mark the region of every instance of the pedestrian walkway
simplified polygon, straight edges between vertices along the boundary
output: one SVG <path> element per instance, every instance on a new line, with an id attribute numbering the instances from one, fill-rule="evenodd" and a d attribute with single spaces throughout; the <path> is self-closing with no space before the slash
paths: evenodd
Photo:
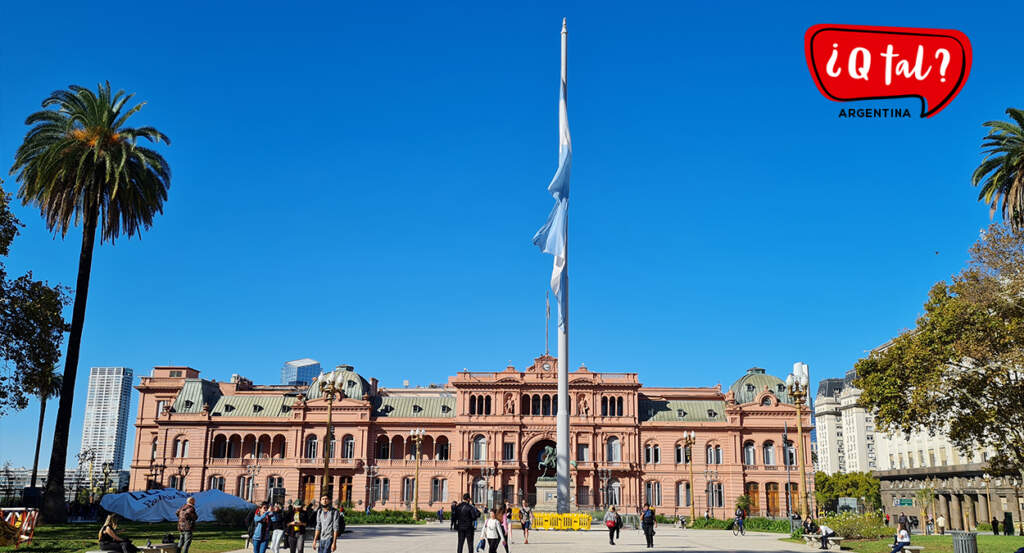
<path id="1" fill-rule="evenodd" d="M 509 553 L 555 553 L 596 552 L 637 553 L 657 551 L 695 553 L 714 552 L 741 553 L 808 553 L 813 550 L 805 545 L 779 541 L 785 535 L 749 532 L 744 536 L 733 536 L 731 531 L 681 529 L 664 526 L 657 529 L 654 549 L 646 548 L 643 534 L 639 530 L 624 530 L 614 546 L 608 543 L 607 533 L 604 529 L 581 532 L 555 531 L 531 531 L 529 544 L 523 544 L 522 532 L 514 529 Z M 338 551 L 345 553 L 454 553 L 456 549 L 456 537 L 446 524 L 429 523 L 423 526 L 389 525 L 350 526 L 339 542 Z M 305 553 L 313 552 L 311 541 L 307 541 Z M 233 553 L 247 553 L 243 548 Z"/>

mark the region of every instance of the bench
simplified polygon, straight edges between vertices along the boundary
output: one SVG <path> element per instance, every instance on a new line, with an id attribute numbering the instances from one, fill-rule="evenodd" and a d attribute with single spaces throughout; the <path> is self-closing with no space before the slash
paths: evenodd
<path id="1" fill-rule="evenodd" d="M 924 548 L 923 546 L 912 545 L 908 545 L 903 547 L 902 551 L 906 551 L 912 553 L 919 553 L 923 552 Z"/>
<path id="2" fill-rule="evenodd" d="M 821 534 L 803 534 L 802 536 L 806 544 L 813 546 L 820 547 L 821 539 Z M 832 536 L 828 538 L 827 548 L 831 549 L 834 545 L 837 549 L 841 549 L 841 543 L 845 538 L 838 536 Z"/>

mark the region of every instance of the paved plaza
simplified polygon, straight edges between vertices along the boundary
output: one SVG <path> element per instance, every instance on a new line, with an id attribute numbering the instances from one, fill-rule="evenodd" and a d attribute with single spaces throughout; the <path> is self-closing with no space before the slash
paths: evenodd
<path id="1" fill-rule="evenodd" d="M 749 553 L 776 552 L 809 553 L 817 550 L 803 545 L 780 541 L 782 534 L 750 533 L 744 536 L 734 536 L 731 531 L 703 530 L 690 530 L 662 526 L 657 530 L 654 549 L 646 548 L 643 534 L 639 531 L 623 529 L 615 546 L 609 545 L 606 530 L 576 531 L 531 531 L 529 544 L 523 544 L 521 531 L 514 530 L 510 553 L 559 553 L 590 552 L 638 553 L 650 551 L 664 551 L 696 553 L 709 552 Z M 447 524 L 430 523 L 425 526 L 387 525 L 355 526 L 345 533 L 338 546 L 338 553 L 453 553 L 457 550 L 455 533 L 450 531 Z M 311 543 L 307 542 L 305 552 L 313 552 Z M 234 553 L 245 553 L 245 549 Z"/>

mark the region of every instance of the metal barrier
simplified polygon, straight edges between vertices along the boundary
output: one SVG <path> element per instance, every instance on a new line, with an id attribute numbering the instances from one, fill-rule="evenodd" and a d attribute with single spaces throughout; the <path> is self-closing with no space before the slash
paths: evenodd
<path id="1" fill-rule="evenodd" d="M 978 553 L 977 540 L 977 532 L 951 531 L 952 536 L 953 550 L 954 553 Z"/>
<path id="2" fill-rule="evenodd" d="M 533 514 L 534 522 L 533 528 L 536 530 L 590 530 L 592 523 L 592 516 L 588 513 L 579 513 L 563 514 L 544 512 Z"/>

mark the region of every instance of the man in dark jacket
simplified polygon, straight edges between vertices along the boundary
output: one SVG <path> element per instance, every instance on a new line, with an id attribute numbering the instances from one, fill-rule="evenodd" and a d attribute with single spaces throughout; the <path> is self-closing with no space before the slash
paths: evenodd
<path id="1" fill-rule="evenodd" d="M 179 553 L 188 553 L 192 541 L 192 537 L 195 523 L 197 519 L 197 514 L 195 508 L 195 501 L 194 497 L 189 497 L 184 505 L 179 508 L 176 513 L 178 520 L 178 529 L 180 534 L 178 546 Z"/>
<path id="2" fill-rule="evenodd" d="M 467 544 L 467 553 L 473 553 L 473 546 L 474 526 L 479 516 L 479 512 L 470 502 L 470 496 L 468 493 L 463 495 L 463 501 L 456 506 L 451 513 L 453 524 L 458 533 L 458 540 L 457 553 L 463 553 L 463 543 Z"/>

